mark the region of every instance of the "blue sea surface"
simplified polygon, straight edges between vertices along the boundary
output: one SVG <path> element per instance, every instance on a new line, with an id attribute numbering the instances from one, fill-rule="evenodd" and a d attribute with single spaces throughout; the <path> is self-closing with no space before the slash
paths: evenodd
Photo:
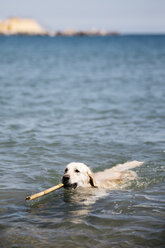
<path id="1" fill-rule="evenodd" d="M 0 36 L 0 244 L 0 248 L 48 247 L 82 247 L 117 248 L 164 247 L 165 227 L 165 132 L 165 35 L 122 35 L 107 37 L 54 37 Z M 123 190 L 112 190 L 94 200 L 91 192 L 87 195 L 80 190 L 69 191 L 62 189 L 30 202 L 25 202 L 24 198 L 28 195 L 36 193 L 60 183 L 65 167 L 69 162 L 76 161 L 86 163 L 95 172 L 109 168 L 117 164 L 133 160 L 145 161 L 144 166 L 134 169 L 139 177 Z"/>

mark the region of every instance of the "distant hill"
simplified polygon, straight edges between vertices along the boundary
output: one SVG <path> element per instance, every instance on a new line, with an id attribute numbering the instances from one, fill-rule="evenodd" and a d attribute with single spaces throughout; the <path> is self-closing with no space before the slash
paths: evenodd
<path id="1" fill-rule="evenodd" d="M 0 34 L 12 35 L 17 34 L 34 35 L 42 35 L 46 33 L 45 31 L 35 20 L 31 19 L 24 19 L 16 17 L 13 17 L 6 20 L 0 22 Z"/>

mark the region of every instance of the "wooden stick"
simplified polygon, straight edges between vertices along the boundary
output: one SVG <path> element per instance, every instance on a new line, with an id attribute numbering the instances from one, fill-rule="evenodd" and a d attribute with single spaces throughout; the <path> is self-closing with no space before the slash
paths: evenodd
<path id="1" fill-rule="evenodd" d="M 38 193 L 34 194 L 30 196 L 28 196 L 24 199 L 27 200 L 32 200 L 47 194 L 60 188 L 64 186 L 64 184 L 60 183 L 62 184 L 59 184 L 50 188 Z"/>

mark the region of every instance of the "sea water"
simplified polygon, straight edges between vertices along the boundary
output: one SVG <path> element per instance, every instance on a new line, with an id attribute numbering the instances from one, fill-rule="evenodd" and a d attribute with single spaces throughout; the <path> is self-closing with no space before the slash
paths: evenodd
<path id="1" fill-rule="evenodd" d="M 165 36 L 156 36 L 146 35 L 132 36 L 123 35 L 114 37 L 30 37 L 26 36 L 0 37 L 0 248 L 17 247 L 23 248 L 28 247 L 108 247 L 114 248 L 123 247 L 163 247 L 165 235 L 164 231 L 165 189 L 165 92 Z M 62 189 L 31 202 L 25 202 L 24 198 L 28 195 L 36 193 L 60 183 L 65 167 L 69 162 L 76 161 L 86 163 L 95 172 L 109 168 L 117 164 L 134 160 L 145 161 L 144 165 L 134 170 L 139 177 L 127 187 L 120 190 L 111 190 L 95 198 L 90 191 L 87 195 L 80 190 L 67 191 Z"/>

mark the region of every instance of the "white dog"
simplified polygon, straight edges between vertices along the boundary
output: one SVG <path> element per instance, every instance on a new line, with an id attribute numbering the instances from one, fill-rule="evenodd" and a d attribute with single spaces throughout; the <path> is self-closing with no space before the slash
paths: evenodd
<path id="1" fill-rule="evenodd" d="M 112 168 L 106 170 L 102 172 L 93 173 L 90 168 L 86 165 L 82 163 L 73 162 L 67 165 L 64 175 L 62 179 L 62 183 L 64 184 L 64 188 L 69 189 L 74 189 L 78 187 L 91 187 L 108 189 L 113 189 L 120 185 L 132 180 L 136 178 L 136 173 L 130 170 L 143 164 L 143 162 L 133 161 L 131 162 L 127 162 L 123 164 L 119 164 Z"/>

